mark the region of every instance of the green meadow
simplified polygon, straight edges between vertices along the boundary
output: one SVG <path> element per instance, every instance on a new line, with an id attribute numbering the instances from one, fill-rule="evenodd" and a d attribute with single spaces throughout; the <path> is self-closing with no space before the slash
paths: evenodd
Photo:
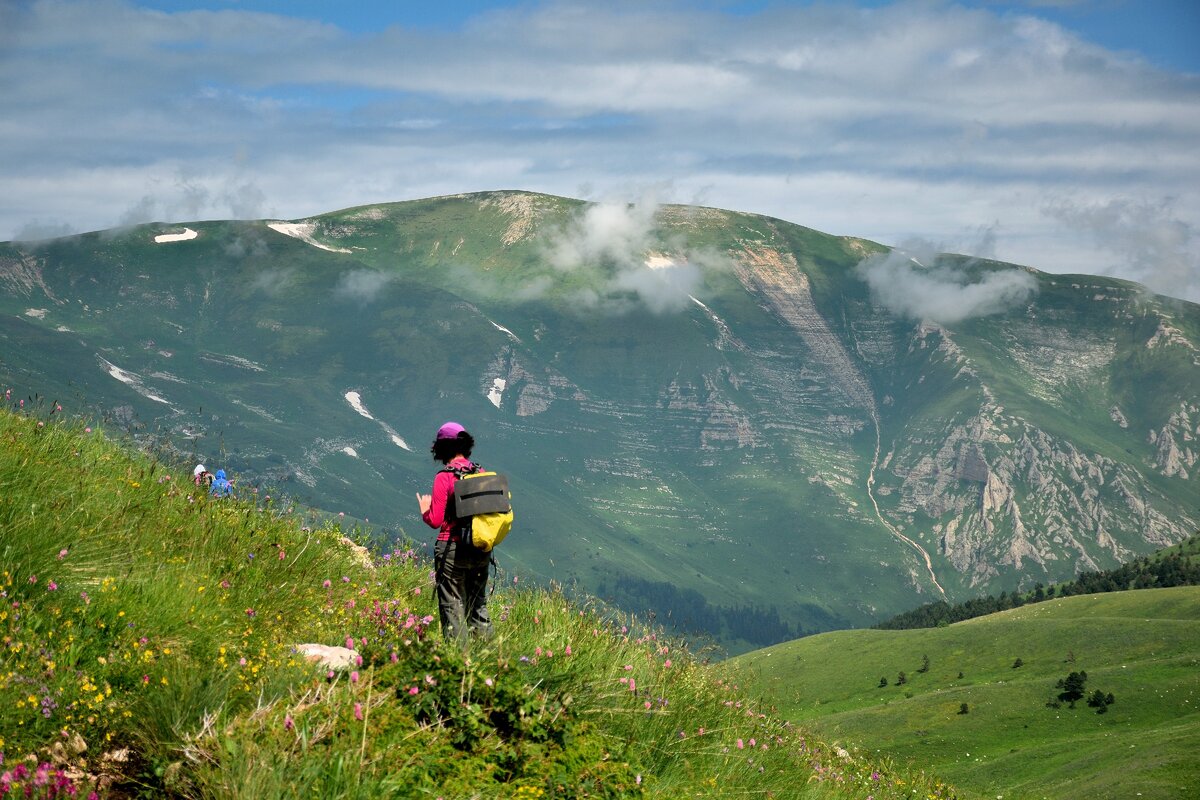
<path id="1" fill-rule="evenodd" d="M 0 409 L 0 628 L 4 656 L 0 676 L 0 797 L 360 798 L 715 797 L 846 798 L 957 797 L 952 787 L 887 758 L 835 747 L 758 707 L 731 673 L 705 665 L 680 642 L 608 609 L 570 600 L 558 591 L 525 586 L 500 569 L 489 603 L 497 634 L 463 649 L 440 638 L 428 558 L 419 544 L 361 559 L 336 524 L 309 517 L 264 492 L 215 501 L 191 484 L 187 468 L 130 448 L 48 406 L 35 404 L 18 413 Z M 296 651 L 302 642 L 353 647 L 358 657 L 344 669 L 315 665 Z"/>
<path id="2" fill-rule="evenodd" d="M 1043 798 L 1179 798 L 1198 794 L 1194 757 L 1200 744 L 1200 586 L 1076 596 L 1048 601 L 939 628 L 900 631 L 860 630 L 828 633 L 757 651 L 733 660 L 731 668 L 748 670 L 747 687 L 783 717 L 812 728 L 829 741 L 855 745 L 928 768 L 956 784 L 966 797 Z M 1057 682 L 1080 670 L 1087 673 L 1085 696 L 1099 690 L 1116 701 L 1101 713 L 1082 699 L 1071 708 Z"/>

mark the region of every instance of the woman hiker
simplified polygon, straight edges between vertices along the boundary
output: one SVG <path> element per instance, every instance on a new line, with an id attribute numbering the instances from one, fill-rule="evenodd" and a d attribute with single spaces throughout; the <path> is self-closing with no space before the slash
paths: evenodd
<path id="1" fill-rule="evenodd" d="M 424 523 L 438 530 L 434 561 L 440 620 L 444 638 L 464 640 L 468 632 L 485 637 L 490 636 L 492 630 L 486 606 L 486 589 L 490 556 L 464 539 L 453 513 L 453 487 L 459 475 L 475 472 L 478 467 L 469 460 L 474 444 L 474 438 L 457 422 L 447 422 L 439 428 L 430 450 L 434 459 L 445 466 L 435 477 L 431 495 L 416 494 Z"/>

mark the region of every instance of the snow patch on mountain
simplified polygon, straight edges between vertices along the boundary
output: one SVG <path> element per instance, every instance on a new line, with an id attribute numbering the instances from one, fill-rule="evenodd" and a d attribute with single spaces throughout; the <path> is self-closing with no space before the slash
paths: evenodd
<path id="1" fill-rule="evenodd" d="M 487 321 L 497 329 L 506 334 L 517 343 L 521 343 L 521 339 L 517 336 L 509 329 L 489 319 Z"/>
<path id="2" fill-rule="evenodd" d="M 404 439 L 388 424 L 375 418 L 363 404 L 360 392 L 351 390 L 345 393 L 344 397 L 354 410 L 365 418 L 377 422 L 393 443 L 400 448 L 410 451 L 413 450 Z"/>
<path id="3" fill-rule="evenodd" d="M 493 381 L 493 386 L 487 394 L 487 398 L 496 408 L 500 408 L 504 390 L 505 390 L 507 383 L 504 378 L 495 378 Z"/>
<path id="4" fill-rule="evenodd" d="M 288 236 L 296 238 L 322 250 L 338 253 L 351 253 L 351 249 L 331 247 L 316 240 L 313 235 L 317 228 L 316 223 L 310 222 L 298 223 L 276 222 L 266 225 L 271 229 Z"/>
<path id="5" fill-rule="evenodd" d="M 122 369 L 97 354 L 98 359 L 110 376 L 131 387 L 139 394 L 153 401 L 171 406 L 170 402 L 164 398 L 156 394 L 145 386 L 140 376 L 134 373 Z"/>
<path id="6" fill-rule="evenodd" d="M 344 396 L 353 409 L 362 416 L 366 418 L 374 421 L 375 419 L 362 403 L 360 393 L 353 391 L 347 391 Z"/>
<path id="7" fill-rule="evenodd" d="M 182 233 L 156 235 L 153 240 L 157 243 L 166 243 L 184 241 L 197 238 L 199 232 L 186 227 Z"/>

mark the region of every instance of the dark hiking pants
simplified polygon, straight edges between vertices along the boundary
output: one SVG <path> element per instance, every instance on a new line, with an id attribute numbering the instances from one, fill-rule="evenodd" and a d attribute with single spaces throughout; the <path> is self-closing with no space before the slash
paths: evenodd
<path id="1" fill-rule="evenodd" d="M 491 636 L 492 629 L 486 606 L 486 594 L 490 556 L 474 547 L 451 541 L 437 541 L 435 548 L 436 585 L 442 633 L 445 638 L 464 640 L 468 632 L 485 637 Z"/>

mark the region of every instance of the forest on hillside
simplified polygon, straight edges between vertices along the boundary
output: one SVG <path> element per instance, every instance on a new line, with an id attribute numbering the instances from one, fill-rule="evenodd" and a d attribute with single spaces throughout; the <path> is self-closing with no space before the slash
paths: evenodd
<path id="1" fill-rule="evenodd" d="M 1195 585 L 1200 584 L 1200 557 L 1193 557 L 1200 549 L 1200 533 L 1165 551 L 1139 558 L 1111 570 L 1084 572 L 1072 581 L 1044 586 L 1040 582 L 1029 592 L 1003 592 L 997 597 L 976 598 L 954 605 L 943 601 L 926 604 L 898 615 L 873 627 L 878 629 L 895 630 L 937 627 L 1059 597 L 1130 590 Z"/>

